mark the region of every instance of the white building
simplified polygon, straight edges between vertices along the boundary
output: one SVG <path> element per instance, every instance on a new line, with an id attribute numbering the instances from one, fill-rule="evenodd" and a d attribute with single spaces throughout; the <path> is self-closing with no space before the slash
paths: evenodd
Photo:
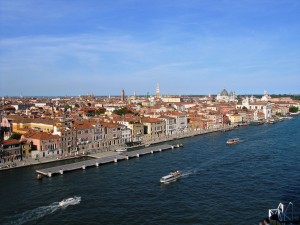
<path id="1" fill-rule="evenodd" d="M 250 100 L 247 96 L 244 100 L 243 98 L 242 104 L 237 104 L 236 107 L 238 109 L 247 108 L 247 109 L 256 111 L 257 114 L 257 111 L 260 111 L 264 113 L 265 119 L 268 119 L 272 117 L 272 107 L 271 103 L 267 102 L 250 102 Z"/>
<path id="2" fill-rule="evenodd" d="M 268 95 L 266 90 L 264 90 L 264 94 L 261 99 L 261 101 L 265 101 L 266 102 L 271 100 L 271 96 Z"/>
<path id="3" fill-rule="evenodd" d="M 164 120 L 166 124 L 166 135 L 171 135 L 176 132 L 177 127 L 176 120 L 175 118 L 167 116 L 160 116 L 159 119 Z"/>
<path id="4" fill-rule="evenodd" d="M 216 100 L 219 102 L 233 102 L 237 101 L 237 97 L 236 93 L 231 91 L 228 95 L 228 93 L 226 89 L 223 89 L 223 91 L 217 95 Z"/>
<path id="5" fill-rule="evenodd" d="M 176 131 L 179 132 L 184 131 L 186 130 L 188 126 L 187 122 L 187 118 L 186 114 L 178 112 L 172 112 L 167 116 L 172 117 L 176 119 Z"/>

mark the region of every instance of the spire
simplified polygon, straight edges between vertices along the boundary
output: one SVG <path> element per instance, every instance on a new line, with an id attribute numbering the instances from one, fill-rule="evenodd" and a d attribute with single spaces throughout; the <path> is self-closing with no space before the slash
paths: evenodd
<path id="1" fill-rule="evenodd" d="M 156 89 L 156 98 L 160 98 L 160 88 L 158 83 L 157 82 Z"/>

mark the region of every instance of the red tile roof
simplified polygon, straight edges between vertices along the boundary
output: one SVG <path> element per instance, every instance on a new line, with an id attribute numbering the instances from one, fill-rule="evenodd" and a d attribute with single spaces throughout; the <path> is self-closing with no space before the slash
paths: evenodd
<path id="1" fill-rule="evenodd" d="M 11 139 L 9 140 L 5 140 L 3 143 L 3 145 L 13 145 L 21 143 L 20 142 L 20 141 L 15 139 Z"/>

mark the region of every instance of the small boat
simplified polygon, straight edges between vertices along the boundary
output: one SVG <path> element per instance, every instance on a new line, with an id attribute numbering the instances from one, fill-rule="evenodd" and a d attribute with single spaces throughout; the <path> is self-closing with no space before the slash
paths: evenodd
<path id="1" fill-rule="evenodd" d="M 160 183 L 164 183 L 162 184 L 168 183 L 174 181 L 175 181 L 179 178 L 181 177 L 181 173 L 178 171 L 174 172 L 172 172 L 169 174 L 165 176 L 164 176 L 160 179 Z"/>
<path id="2" fill-rule="evenodd" d="M 254 121 L 250 121 L 249 125 L 261 125 L 264 123 L 261 121 L 256 120 Z"/>
<path id="3" fill-rule="evenodd" d="M 226 143 L 227 144 L 235 144 L 241 141 L 240 140 L 239 138 L 234 138 L 232 139 L 228 139 Z"/>
<path id="4" fill-rule="evenodd" d="M 145 147 L 148 147 L 152 144 L 145 144 Z"/>
<path id="5" fill-rule="evenodd" d="M 125 148 L 120 149 L 114 150 L 117 152 L 127 152 L 127 149 Z"/>
<path id="6" fill-rule="evenodd" d="M 74 196 L 76 197 L 72 198 L 69 198 L 65 199 L 60 202 L 59 201 L 59 206 L 64 207 L 62 206 L 75 205 L 79 203 L 80 203 L 81 199 L 81 197 Z"/>

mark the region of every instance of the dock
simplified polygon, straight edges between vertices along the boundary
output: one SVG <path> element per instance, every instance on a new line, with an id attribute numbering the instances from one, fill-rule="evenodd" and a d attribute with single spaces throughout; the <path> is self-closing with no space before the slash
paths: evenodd
<path id="1" fill-rule="evenodd" d="M 169 145 L 165 144 L 165 145 L 154 146 L 132 151 L 123 152 L 117 155 L 98 158 L 83 161 L 79 162 L 62 165 L 39 170 L 36 170 L 38 180 L 45 176 L 47 177 L 51 177 L 54 175 L 61 174 L 65 174 L 63 173 L 81 169 L 85 170 L 88 167 L 98 167 L 101 165 L 109 163 L 116 163 L 119 161 L 124 160 L 128 160 L 132 158 L 137 158 L 141 156 L 149 154 L 153 154 L 157 152 L 160 152 L 177 148 L 184 146 L 181 144 L 173 145 Z"/>

